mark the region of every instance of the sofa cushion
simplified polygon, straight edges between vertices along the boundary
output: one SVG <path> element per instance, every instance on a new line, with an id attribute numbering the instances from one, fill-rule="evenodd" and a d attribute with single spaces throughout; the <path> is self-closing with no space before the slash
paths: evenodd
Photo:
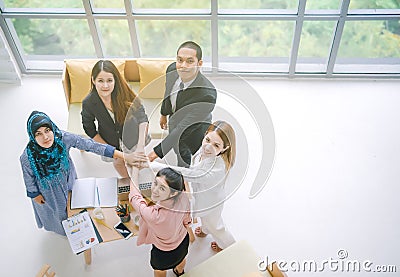
<path id="1" fill-rule="evenodd" d="M 70 103 L 74 103 L 81 102 L 88 93 L 91 87 L 91 72 L 93 67 L 98 60 L 94 59 L 84 60 L 74 59 L 69 60 L 65 60 L 65 61 L 69 76 L 71 85 L 70 99 Z M 125 60 L 111 60 L 117 68 L 123 78 L 124 76 Z"/>
<path id="2" fill-rule="evenodd" d="M 139 70 L 140 80 L 140 91 L 139 93 L 141 98 L 148 98 L 157 99 L 163 98 L 165 87 L 165 76 L 166 68 L 175 60 L 155 59 L 148 59 L 138 58 L 137 62 Z"/>
<path id="3" fill-rule="evenodd" d="M 139 71 L 136 59 L 127 59 L 125 62 L 125 71 L 124 69 L 125 75 L 125 79 L 129 82 L 138 82 L 139 84 L 140 78 Z"/>

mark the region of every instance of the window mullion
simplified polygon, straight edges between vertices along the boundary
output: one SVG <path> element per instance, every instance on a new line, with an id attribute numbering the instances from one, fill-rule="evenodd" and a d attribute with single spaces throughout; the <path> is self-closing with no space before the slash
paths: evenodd
<path id="1" fill-rule="evenodd" d="M 218 72 L 219 63 L 218 46 L 218 0 L 211 0 L 211 59 L 212 73 L 215 74 Z"/>
<path id="2" fill-rule="evenodd" d="M 133 51 L 133 56 L 135 57 L 139 57 L 141 56 L 141 52 L 140 47 L 138 34 L 136 26 L 136 22 L 134 18 L 133 17 L 133 9 L 131 0 L 124 0 L 125 7 L 128 23 L 128 28 L 129 26 L 131 44 Z"/>
<path id="3" fill-rule="evenodd" d="M 83 5 L 85 10 L 86 16 L 93 41 L 97 57 L 102 58 L 104 57 L 104 53 L 102 47 L 101 40 L 101 36 L 99 32 L 99 29 L 94 18 L 92 8 L 92 0 L 86 1 L 87 0 L 82 0 Z"/>
<path id="4" fill-rule="evenodd" d="M 304 19 L 306 0 L 299 0 L 298 13 L 298 15 L 296 21 L 295 31 L 293 37 L 292 48 L 289 65 L 289 77 L 294 77 L 296 66 L 298 55 L 298 53 L 300 42 L 302 30 Z"/>
<path id="5" fill-rule="evenodd" d="M 338 20 L 332 43 L 331 49 L 328 60 L 327 66 L 327 70 L 326 72 L 327 76 L 332 76 L 333 70 L 336 60 L 340 43 L 341 38 L 343 33 L 344 26 L 348 12 L 350 1 L 351 0 L 342 0 L 340 15 L 339 20 Z"/>

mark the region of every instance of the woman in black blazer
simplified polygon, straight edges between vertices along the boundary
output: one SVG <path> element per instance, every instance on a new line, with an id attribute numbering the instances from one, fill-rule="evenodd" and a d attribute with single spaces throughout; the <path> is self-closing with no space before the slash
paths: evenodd
<path id="1" fill-rule="evenodd" d="M 117 68 L 111 61 L 105 60 L 100 60 L 94 66 L 92 70 L 91 77 L 92 87 L 90 92 L 83 101 L 81 114 L 83 127 L 87 135 L 96 141 L 102 143 L 106 143 L 115 147 L 120 150 L 127 151 L 144 152 L 144 146 L 149 139 L 148 134 L 148 119 L 143 106 L 138 98 L 126 82 L 121 76 Z M 113 162 L 115 168 L 122 177 L 128 177 L 128 172 L 122 159 L 114 159 Z"/>

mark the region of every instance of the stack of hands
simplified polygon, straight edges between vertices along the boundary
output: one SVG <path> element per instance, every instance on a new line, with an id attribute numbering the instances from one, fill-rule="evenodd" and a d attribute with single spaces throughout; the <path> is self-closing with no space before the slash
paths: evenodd
<path id="1" fill-rule="evenodd" d="M 144 168 L 149 167 L 149 159 L 144 152 L 145 151 L 136 151 L 132 153 L 124 153 L 125 162 L 127 165 L 135 167 L 140 169 Z"/>

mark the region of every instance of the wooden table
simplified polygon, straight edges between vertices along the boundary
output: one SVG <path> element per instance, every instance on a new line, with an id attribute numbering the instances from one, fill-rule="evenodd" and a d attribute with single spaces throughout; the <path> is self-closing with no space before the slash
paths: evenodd
<path id="1" fill-rule="evenodd" d="M 102 208 L 103 213 L 105 218 L 103 221 L 108 227 L 104 225 L 97 221 L 93 215 L 94 208 L 86 208 L 92 218 L 93 222 L 102 238 L 104 243 L 116 240 L 123 239 L 123 237 L 112 227 L 120 221 L 120 217 L 116 214 L 115 207 L 109 208 Z M 124 223 L 129 229 L 133 234 L 133 236 L 137 235 L 139 229 L 134 223 L 133 217 L 137 214 L 130 205 L 131 217 L 131 221 Z M 84 209 L 70 209 L 71 194 L 70 192 L 68 198 L 67 213 L 68 217 L 80 212 L 80 211 Z M 91 249 L 84 250 L 84 258 L 87 265 L 91 265 Z M 129 203 L 125 200 L 119 200 L 119 203 L 122 204 Z"/>

